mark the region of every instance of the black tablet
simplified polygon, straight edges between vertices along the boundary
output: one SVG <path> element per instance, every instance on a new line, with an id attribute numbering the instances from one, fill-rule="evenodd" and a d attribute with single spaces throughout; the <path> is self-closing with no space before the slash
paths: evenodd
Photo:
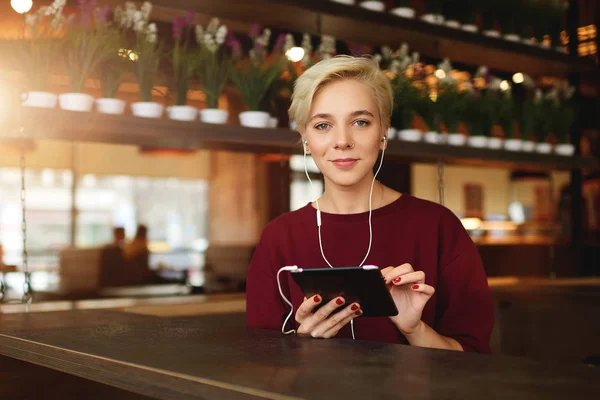
<path id="1" fill-rule="evenodd" d="M 374 266 L 355 267 L 306 269 L 300 268 L 291 272 L 293 278 L 307 298 L 319 294 L 323 299 L 322 305 L 341 295 L 345 300 L 345 304 L 339 310 L 354 302 L 359 303 L 363 312 L 363 317 L 381 317 L 398 315 L 398 311 L 383 277 L 378 267 Z"/>

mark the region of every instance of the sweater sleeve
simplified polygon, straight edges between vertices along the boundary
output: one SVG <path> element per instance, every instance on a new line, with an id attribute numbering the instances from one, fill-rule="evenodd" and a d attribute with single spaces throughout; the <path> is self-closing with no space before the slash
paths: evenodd
<path id="1" fill-rule="evenodd" d="M 485 272 L 478 250 L 459 220 L 452 214 L 442 218 L 441 234 L 440 272 L 436 294 L 438 307 L 436 314 L 436 331 L 440 334 L 454 339 L 460 343 L 465 352 L 491 353 L 490 341 L 494 323 L 494 313 L 493 304 Z"/>
<path id="2" fill-rule="evenodd" d="M 281 253 L 281 249 L 277 248 L 277 240 L 278 234 L 275 224 L 271 223 L 265 228 L 250 264 L 248 271 L 246 290 L 246 316 L 247 326 L 251 328 L 276 329 L 280 330 L 286 315 L 289 313 L 289 308 L 280 295 L 277 282 L 277 271 L 282 267 L 284 262 Z M 289 286 L 284 273 L 280 274 L 282 290 L 286 297 L 290 300 Z"/>

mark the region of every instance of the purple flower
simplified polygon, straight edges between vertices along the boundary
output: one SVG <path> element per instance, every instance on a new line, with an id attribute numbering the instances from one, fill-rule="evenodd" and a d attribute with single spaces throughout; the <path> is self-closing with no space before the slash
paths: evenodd
<path id="1" fill-rule="evenodd" d="M 195 11 L 194 9 L 190 9 L 186 18 L 186 27 L 192 27 L 194 24 L 195 15 Z"/>
<path id="2" fill-rule="evenodd" d="M 102 8 L 97 11 L 96 18 L 96 22 L 103 24 L 108 24 L 109 22 L 109 16 L 111 11 L 111 7 L 110 4 L 105 4 Z"/>
<path id="3" fill-rule="evenodd" d="M 253 24 L 250 29 L 249 33 L 249 37 L 252 39 L 254 39 L 260 35 L 261 29 L 260 25 L 258 24 Z"/>
<path id="4" fill-rule="evenodd" d="M 187 21 L 187 17 L 183 16 L 181 17 L 176 17 L 173 22 L 173 38 L 177 40 L 181 40 L 182 38 L 183 29 L 186 27 Z"/>
<path id="5" fill-rule="evenodd" d="M 349 48 L 351 55 L 356 56 L 363 56 L 368 53 L 366 45 L 362 44 L 354 43 L 350 43 Z"/>
<path id="6" fill-rule="evenodd" d="M 80 10 L 79 22 L 81 26 L 87 29 L 91 24 L 92 20 L 93 12 L 96 6 L 96 0 L 88 0 L 90 1 L 82 0 L 77 0 L 78 6 Z"/>
<path id="7" fill-rule="evenodd" d="M 273 51 L 276 52 L 281 52 L 283 49 L 285 43 L 286 37 L 287 36 L 283 33 L 282 33 L 278 35 Z"/>

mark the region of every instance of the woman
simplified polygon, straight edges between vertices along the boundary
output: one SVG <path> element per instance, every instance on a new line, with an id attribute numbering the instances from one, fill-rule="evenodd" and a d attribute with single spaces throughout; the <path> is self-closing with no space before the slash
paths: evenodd
<path id="1" fill-rule="evenodd" d="M 489 342 L 494 322 L 492 301 L 483 267 L 475 245 L 452 212 L 440 205 L 397 192 L 376 181 L 373 171 L 379 152 L 385 150 L 393 100 L 390 81 L 372 60 L 341 56 L 320 62 L 304 73 L 296 82 L 289 112 L 291 119 L 297 122 L 306 154 L 311 154 L 324 177 L 325 191 L 318 201 L 274 220 L 265 229 L 249 268 L 247 283 L 247 323 L 249 327 L 280 329 L 289 309 L 279 293 L 277 273 L 285 265 L 296 265 L 301 268 L 320 268 L 365 265 L 379 265 L 399 312 L 397 316 L 386 318 L 360 318 L 360 304 L 345 304 L 344 298 L 337 298 L 315 311 L 323 300 L 318 296 L 305 298 L 288 273 L 281 274 L 281 290 L 294 306 L 298 333 L 322 338 L 350 337 L 350 321 L 357 339 L 395 343 L 408 343 L 415 346 L 486 353 L 490 352 Z M 320 236 L 316 214 L 321 213 Z M 343 305 L 344 309 L 338 313 L 331 313 Z"/>

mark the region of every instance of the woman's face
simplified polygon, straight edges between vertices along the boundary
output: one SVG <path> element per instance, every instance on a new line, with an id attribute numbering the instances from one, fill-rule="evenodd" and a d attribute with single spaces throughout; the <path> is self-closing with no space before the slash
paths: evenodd
<path id="1" fill-rule="evenodd" d="M 354 79 L 344 79 L 326 85 L 314 96 L 305 131 L 303 137 L 308 143 L 307 148 L 327 181 L 341 187 L 350 187 L 359 183 L 366 179 L 372 179 L 372 169 L 377 159 L 378 153 L 386 145 L 383 140 L 384 130 L 380 121 L 379 110 L 375 101 L 373 90 L 366 85 Z"/>

